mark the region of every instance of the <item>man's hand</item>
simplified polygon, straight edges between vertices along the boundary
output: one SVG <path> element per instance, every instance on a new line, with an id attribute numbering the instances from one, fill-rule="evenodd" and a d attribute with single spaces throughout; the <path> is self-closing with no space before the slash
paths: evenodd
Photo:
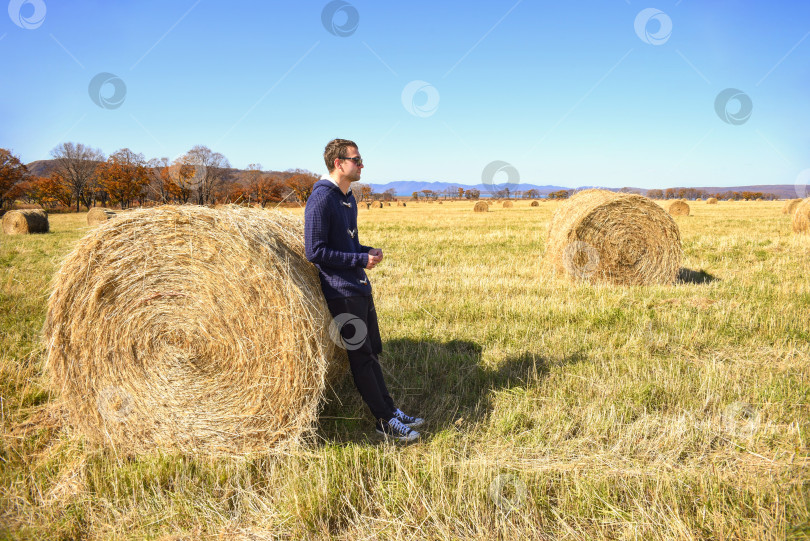
<path id="1" fill-rule="evenodd" d="M 383 253 L 381 249 L 373 248 L 368 252 L 369 257 L 368 258 L 368 263 L 366 266 L 367 269 L 373 269 L 376 265 L 382 261 L 383 257 Z"/>

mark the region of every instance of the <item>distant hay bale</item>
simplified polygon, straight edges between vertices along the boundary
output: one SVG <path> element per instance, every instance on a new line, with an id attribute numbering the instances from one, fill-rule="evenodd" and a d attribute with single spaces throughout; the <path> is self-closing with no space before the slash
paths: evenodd
<path id="1" fill-rule="evenodd" d="M 787 201 L 784 205 L 782 209 L 782 213 L 790 215 L 794 212 L 796 208 L 802 201 L 802 199 L 792 199 Z"/>
<path id="2" fill-rule="evenodd" d="M 104 222 L 116 216 L 116 212 L 108 209 L 98 207 L 94 207 L 88 211 L 86 219 L 89 226 L 94 226 Z"/>
<path id="3" fill-rule="evenodd" d="M 536 201 L 532 201 L 530 206 L 533 207 L 537 207 L 539 206 L 539 202 L 535 200 Z"/>
<path id="4" fill-rule="evenodd" d="M 406 206 L 405 202 L 398 201 L 397 204 L 398 207 L 404 207 Z"/>
<path id="5" fill-rule="evenodd" d="M 605 190 L 586 190 L 576 194 L 562 204 L 554 215 L 549 228 L 545 262 L 556 270 L 578 279 L 606 282 L 618 285 L 670 284 L 675 282 L 680 267 L 681 255 L 680 233 L 677 224 L 661 207 L 648 198 L 639 195 L 616 193 Z"/>
<path id="6" fill-rule="evenodd" d="M 49 223 L 48 216 L 44 210 L 38 209 L 27 209 L 23 210 L 11 210 L 5 213 L 2 218 L 2 224 L 4 233 L 10 235 L 36 233 L 45 233 L 49 232 Z"/>
<path id="7" fill-rule="evenodd" d="M 792 230 L 797 233 L 810 234 L 810 197 L 800 202 L 795 208 L 792 217 Z"/>
<path id="8" fill-rule="evenodd" d="M 44 330 L 51 386 L 67 409 L 70 423 L 93 441 L 110 444 L 122 451 L 138 453 L 158 449 L 231 454 L 289 448 L 311 433 L 326 385 L 337 371 L 345 370 L 342 352 L 328 336 L 331 319 L 321 291 L 317 271 L 304 257 L 302 220 L 284 211 L 229 208 L 218 210 L 192 206 L 171 206 L 133 211 L 92 229 L 64 260 L 53 281 Z"/>
<path id="9" fill-rule="evenodd" d="M 668 210 L 669 214 L 673 216 L 688 216 L 690 213 L 690 208 L 688 204 L 684 201 L 677 200 L 673 202 L 669 205 Z"/>
<path id="10" fill-rule="evenodd" d="M 443 204 L 443 201 L 438 201 L 438 204 Z"/>
<path id="11" fill-rule="evenodd" d="M 506 200 L 508 201 L 504 201 L 502 205 L 502 208 L 512 208 L 514 205 L 512 201 L 510 201 Z"/>
<path id="12" fill-rule="evenodd" d="M 716 198 L 712 197 L 707 200 L 707 204 L 711 205 L 715 205 L 718 204 L 718 200 Z"/>
<path id="13" fill-rule="evenodd" d="M 373 201 L 371 204 L 371 208 L 383 208 L 383 204 L 382 201 Z"/>
<path id="14" fill-rule="evenodd" d="M 474 212 L 488 212 L 489 210 L 489 205 L 484 201 L 478 201 L 473 208 Z"/>
<path id="15" fill-rule="evenodd" d="M 390 206 L 388 207 L 392 206 L 390 202 L 386 202 L 385 205 L 386 206 Z"/>

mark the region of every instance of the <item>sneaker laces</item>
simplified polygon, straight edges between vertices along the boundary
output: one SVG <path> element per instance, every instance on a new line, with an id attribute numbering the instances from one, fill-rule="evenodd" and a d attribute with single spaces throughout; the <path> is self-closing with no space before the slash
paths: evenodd
<path id="1" fill-rule="evenodd" d="M 398 419 L 394 417 L 388 421 L 389 426 L 395 431 L 401 435 L 407 435 L 412 430 L 404 424 Z"/>
<path id="2" fill-rule="evenodd" d="M 416 418 L 408 415 L 401 411 L 402 410 L 397 409 L 395 413 L 395 418 L 402 422 L 403 423 L 408 423 L 416 421 Z"/>

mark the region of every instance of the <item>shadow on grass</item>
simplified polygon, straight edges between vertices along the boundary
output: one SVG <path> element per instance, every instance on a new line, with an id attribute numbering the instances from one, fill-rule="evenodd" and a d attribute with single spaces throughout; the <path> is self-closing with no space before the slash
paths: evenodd
<path id="1" fill-rule="evenodd" d="M 486 417 L 492 409 L 492 391 L 520 387 L 535 386 L 546 377 L 551 367 L 578 363 L 588 358 L 582 350 L 560 359 L 553 359 L 531 352 L 502 361 L 496 366 L 485 366 L 482 360 L 482 347 L 476 343 L 458 340 L 446 342 L 401 340 L 386 341 L 380 360 L 389 390 L 397 406 L 409 414 L 426 418 L 426 425 L 418 430 L 429 439 L 434 434 L 446 429 L 476 422 Z M 328 392 L 329 401 L 321 412 L 317 433 L 326 443 L 381 442 L 375 432 L 371 415 L 354 386 L 351 376 L 347 374 L 342 384 L 337 386 L 334 393 Z"/>
<path id="2" fill-rule="evenodd" d="M 679 269 L 677 280 L 678 283 L 693 284 L 704 284 L 720 280 L 704 270 L 696 271 L 684 267 Z"/>

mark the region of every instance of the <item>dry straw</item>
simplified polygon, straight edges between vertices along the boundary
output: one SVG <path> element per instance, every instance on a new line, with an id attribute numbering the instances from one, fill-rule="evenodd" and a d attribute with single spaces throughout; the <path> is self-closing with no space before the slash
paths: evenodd
<path id="1" fill-rule="evenodd" d="M 792 228 L 794 232 L 799 233 L 810 234 L 810 197 L 800 202 L 795 209 L 792 216 Z"/>
<path id="2" fill-rule="evenodd" d="M 535 200 L 534 202 L 533 200 L 530 206 L 532 207 L 536 207 L 539 206 L 539 202 Z"/>
<path id="3" fill-rule="evenodd" d="M 574 195 L 555 212 L 549 229 L 545 261 L 559 272 L 584 280 L 605 282 L 620 285 L 669 284 L 674 282 L 680 268 L 681 255 L 680 234 L 676 223 L 661 207 L 649 199 L 639 195 L 615 193 L 604 190 L 585 190 Z"/>
<path id="4" fill-rule="evenodd" d="M 383 208 L 383 203 L 380 201 L 373 201 L 371 204 L 371 208 Z"/>
<path id="5" fill-rule="evenodd" d="M 690 208 L 688 204 L 684 201 L 677 200 L 673 202 L 669 205 L 668 210 L 669 214 L 673 216 L 688 216 L 690 213 Z"/>
<path id="6" fill-rule="evenodd" d="M 512 208 L 514 205 L 512 201 L 504 201 L 502 205 L 503 208 Z"/>
<path id="7" fill-rule="evenodd" d="M 787 201 L 784 205 L 782 209 L 782 213 L 790 215 L 794 212 L 796 208 L 802 201 L 802 199 L 794 199 Z"/>
<path id="8" fill-rule="evenodd" d="M 109 444 L 124 452 L 144 452 L 160 448 L 192 452 L 237 454 L 289 448 L 311 432 L 331 370 L 344 370 L 342 352 L 329 338 L 330 317 L 320 289 L 316 268 L 304 259 L 302 220 L 284 212 L 228 207 L 220 210 L 189 206 L 136 210 L 91 230 L 66 257 L 53 280 L 44 332 L 48 354 L 47 365 L 53 387 L 63 402 L 71 423 L 92 440 Z"/>
<path id="9" fill-rule="evenodd" d="M 488 212 L 489 210 L 489 205 L 484 201 L 478 201 L 473 208 L 474 212 Z"/>
<path id="10" fill-rule="evenodd" d="M 116 216 L 116 213 L 114 211 L 107 209 L 98 207 L 94 207 L 88 211 L 87 216 L 87 224 L 90 226 L 94 226 L 104 222 Z"/>
<path id="11" fill-rule="evenodd" d="M 40 209 L 28 209 L 24 210 L 11 210 L 4 214 L 2 220 L 3 232 L 10 235 L 36 233 L 45 233 L 49 232 L 49 222 L 48 217 L 45 211 Z"/>
<path id="12" fill-rule="evenodd" d="M 714 205 L 718 204 L 718 200 L 716 198 L 712 197 L 707 200 L 707 204 Z"/>

